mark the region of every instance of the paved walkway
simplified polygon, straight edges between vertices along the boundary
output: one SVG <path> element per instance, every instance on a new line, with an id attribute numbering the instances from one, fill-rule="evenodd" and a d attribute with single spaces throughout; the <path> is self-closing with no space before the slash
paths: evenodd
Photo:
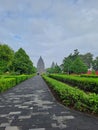
<path id="1" fill-rule="evenodd" d="M 28 80 L 20 84 L 6 92 L 2 94 L 0 94 L 0 130 L 98 130 L 98 118 L 86 115 L 82 113 L 71 110 L 59 104 L 54 98 L 48 88 L 46 84 L 40 76 L 35 76 L 35 77 Z"/>

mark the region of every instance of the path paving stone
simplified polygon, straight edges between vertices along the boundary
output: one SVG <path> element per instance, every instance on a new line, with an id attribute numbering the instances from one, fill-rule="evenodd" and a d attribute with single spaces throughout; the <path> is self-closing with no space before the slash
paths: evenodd
<path id="1" fill-rule="evenodd" d="M 13 126 L 15 127 L 11 126 L 13 127 L 10 126 L 8 127 L 6 127 L 5 130 L 19 130 L 18 127 L 17 127 Z"/>
<path id="2" fill-rule="evenodd" d="M 35 77 L 23 82 L 23 83 L 20 84 L 4 93 L 0 94 L 0 130 L 98 130 L 98 118 L 93 116 L 88 115 L 80 112 L 75 111 L 65 107 L 57 102 L 50 91 L 48 87 L 41 77 L 39 76 L 35 76 Z"/>

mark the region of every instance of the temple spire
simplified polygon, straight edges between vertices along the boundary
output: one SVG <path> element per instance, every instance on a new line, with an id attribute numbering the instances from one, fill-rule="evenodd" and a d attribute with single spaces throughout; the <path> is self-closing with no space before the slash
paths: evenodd
<path id="1" fill-rule="evenodd" d="M 45 65 L 43 60 L 41 56 L 40 57 L 37 64 L 37 70 L 39 74 L 41 74 L 45 72 Z"/>

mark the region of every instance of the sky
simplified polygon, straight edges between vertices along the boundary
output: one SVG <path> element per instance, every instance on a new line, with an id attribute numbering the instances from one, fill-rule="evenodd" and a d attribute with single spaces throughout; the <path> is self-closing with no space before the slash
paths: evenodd
<path id="1" fill-rule="evenodd" d="M 4 43 L 7 44 L 15 51 L 22 47 L 30 57 L 30 58 L 36 67 L 37 63 L 37 61 L 41 55 L 43 59 L 46 67 L 50 67 L 53 61 L 58 63 L 58 65 L 62 64 L 63 59 L 69 55 L 69 54 L 74 52 L 75 49 L 78 49 L 81 54 L 84 54 L 88 52 L 91 52 L 95 57 L 98 56 L 98 0 L 0 0 L 0 43 Z"/>

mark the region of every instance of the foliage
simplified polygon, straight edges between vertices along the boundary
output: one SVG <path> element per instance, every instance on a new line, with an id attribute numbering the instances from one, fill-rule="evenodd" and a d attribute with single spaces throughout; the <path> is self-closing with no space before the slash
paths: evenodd
<path id="1" fill-rule="evenodd" d="M 0 44 L 0 72 L 1 74 L 8 71 L 11 71 L 10 65 L 11 67 L 13 59 L 14 55 L 14 52 L 8 45 L 4 44 Z"/>
<path id="2" fill-rule="evenodd" d="M 78 73 L 76 74 L 83 73 L 87 72 L 87 67 L 85 63 L 80 59 L 78 50 L 76 50 L 78 49 L 74 50 L 74 54 L 70 54 L 69 56 L 64 58 L 63 63 L 63 71 L 69 73 L 67 74 L 74 73 Z"/>
<path id="3" fill-rule="evenodd" d="M 35 67 L 34 69 L 33 64 L 29 57 L 26 53 L 21 47 L 15 54 L 13 64 L 13 70 L 18 73 L 21 74 L 31 74 L 35 71 Z"/>
<path id="4" fill-rule="evenodd" d="M 71 67 L 73 61 L 72 60 L 72 56 L 70 54 L 69 56 L 64 58 L 63 63 L 63 72 L 67 72 L 68 74 L 72 72 Z"/>
<path id="5" fill-rule="evenodd" d="M 53 62 L 51 68 L 48 68 L 47 71 L 49 73 L 61 73 L 61 69 L 58 65 Z"/>
<path id="6" fill-rule="evenodd" d="M 79 56 L 87 66 L 89 68 L 90 68 L 92 63 L 93 63 L 93 53 L 92 55 L 89 51 L 89 53 L 87 53 L 83 55 L 79 55 Z"/>
<path id="7" fill-rule="evenodd" d="M 71 66 L 71 68 L 72 72 L 78 74 L 82 73 L 86 73 L 87 71 L 87 67 L 85 63 L 84 65 L 84 63 L 78 56 L 73 62 Z"/>
<path id="8" fill-rule="evenodd" d="M 8 75 L 10 76 L 6 75 L 2 75 L 1 77 L 0 75 L 0 92 L 3 92 L 12 87 L 27 79 L 32 77 L 33 76 L 35 75 L 22 75 L 16 76 Z"/>
<path id="9" fill-rule="evenodd" d="M 54 79 L 48 77 L 44 75 L 43 77 L 45 80 L 49 85 L 56 93 L 56 95 L 57 93 L 59 97 L 66 106 L 70 106 L 81 111 L 85 111 L 98 114 L 98 95 L 94 94 L 87 94 L 81 90 L 77 89 L 79 88 L 74 88 L 68 85 L 58 81 Z"/>
<path id="10" fill-rule="evenodd" d="M 52 68 L 56 67 L 55 66 L 55 63 L 53 61 L 51 67 Z"/>
<path id="11" fill-rule="evenodd" d="M 93 59 L 93 66 L 94 70 L 96 70 L 97 72 L 98 68 L 98 57 L 96 57 L 94 61 Z"/>
<path id="12" fill-rule="evenodd" d="M 98 79 L 92 78 L 88 79 L 90 78 L 81 77 L 77 76 L 63 75 L 52 74 L 48 76 L 63 82 L 66 83 L 73 85 L 71 86 L 76 86 L 81 89 L 89 92 L 94 92 L 98 94 Z"/>
<path id="13" fill-rule="evenodd" d="M 9 78 L 7 79 L 0 79 L 0 92 L 2 92 L 16 85 L 16 81 L 15 78 Z"/>
<path id="14" fill-rule="evenodd" d="M 23 74 L 23 73 L 26 74 L 31 74 L 36 72 L 36 68 L 34 67 L 32 62 L 29 57 L 23 49 L 21 48 L 15 53 L 8 45 L 4 44 L 0 44 L 0 74 L 8 73 Z"/>
<path id="15" fill-rule="evenodd" d="M 79 75 L 82 77 L 91 78 L 98 78 L 98 75 L 94 75 L 90 74 L 92 75 L 84 74 Z"/>

